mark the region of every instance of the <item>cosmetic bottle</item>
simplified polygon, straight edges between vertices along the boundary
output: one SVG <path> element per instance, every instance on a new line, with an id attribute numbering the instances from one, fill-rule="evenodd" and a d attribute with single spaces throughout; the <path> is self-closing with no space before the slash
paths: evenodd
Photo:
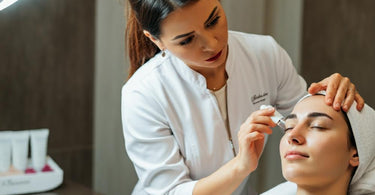
<path id="1" fill-rule="evenodd" d="M 285 128 L 285 123 L 283 115 L 282 115 L 275 109 L 274 115 L 272 116 L 271 117 L 272 121 L 275 123 L 284 130 Z M 274 106 L 268 105 L 261 105 L 260 109 L 264 109 L 271 108 Z"/>

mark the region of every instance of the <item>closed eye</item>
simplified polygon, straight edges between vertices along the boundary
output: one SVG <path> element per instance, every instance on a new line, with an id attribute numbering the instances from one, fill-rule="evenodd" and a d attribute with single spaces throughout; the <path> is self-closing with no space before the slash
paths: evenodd
<path id="1" fill-rule="evenodd" d="M 310 128 L 314 129 L 318 129 L 323 130 L 327 129 L 327 128 L 320 126 L 311 126 Z"/>
<path id="2" fill-rule="evenodd" d="M 295 127 L 289 127 L 284 129 L 284 133 L 286 133 L 288 131 L 293 129 Z"/>

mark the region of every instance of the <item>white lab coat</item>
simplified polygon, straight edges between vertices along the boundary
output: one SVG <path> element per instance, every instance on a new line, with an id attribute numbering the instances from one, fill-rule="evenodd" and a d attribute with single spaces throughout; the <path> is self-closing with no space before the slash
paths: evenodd
<path id="1" fill-rule="evenodd" d="M 206 87 L 205 77 L 191 69 L 168 51 L 166 56 L 157 55 L 138 70 L 124 86 L 122 90 L 122 114 L 123 130 L 127 154 L 134 164 L 139 180 L 132 194 L 191 194 L 196 181 L 211 174 L 233 158 L 234 156 L 228 137 L 227 131 L 214 95 Z M 290 112 L 296 101 L 306 93 L 306 83 L 296 72 L 287 53 L 270 36 L 256 35 L 230 31 L 228 40 L 229 52 L 226 66 L 226 70 L 229 77 L 227 81 L 227 101 L 229 125 L 236 153 L 238 150 L 238 143 L 237 134 L 241 125 L 252 112 L 259 109 L 261 104 L 270 104 L 276 106 L 280 113 Z M 247 194 L 244 181 L 234 194 Z"/>

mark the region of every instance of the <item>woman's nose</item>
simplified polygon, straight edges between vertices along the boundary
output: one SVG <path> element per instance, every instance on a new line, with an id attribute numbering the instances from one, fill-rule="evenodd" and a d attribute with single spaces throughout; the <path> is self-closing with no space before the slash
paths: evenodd
<path id="1" fill-rule="evenodd" d="M 291 130 L 290 131 L 288 135 L 288 143 L 290 144 L 301 145 L 305 143 L 305 137 L 304 133 L 305 127 L 302 125 L 297 125 Z"/>
<path id="2" fill-rule="evenodd" d="M 201 37 L 201 47 L 203 50 L 204 51 L 215 51 L 216 49 L 216 48 L 218 41 L 216 37 L 211 33 L 207 32 L 209 33 L 204 33 Z"/>

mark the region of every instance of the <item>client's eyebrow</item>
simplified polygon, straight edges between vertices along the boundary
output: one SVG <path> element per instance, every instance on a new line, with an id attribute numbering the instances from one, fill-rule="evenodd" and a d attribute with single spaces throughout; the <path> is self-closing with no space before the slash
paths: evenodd
<path id="1" fill-rule="evenodd" d="M 309 113 L 307 117 L 309 118 L 322 117 L 326 117 L 332 120 L 333 120 L 333 118 L 327 114 L 325 113 L 316 112 L 313 112 Z M 293 119 L 297 118 L 297 115 L 295 114 L 288 114 L 290 115 L 286 116 L 284 120 Z"/>
<path id="2" fill-rule="evenodd" d="M 313 112 L 309 114 L 308 117 L 326 117 L 332 120 L 333 120 L 333 118 L 327 114 L 325 113 L 315 112 Z"/>
<path id="3" fill-rule="evenodd" d="M 290 114 L 284 118 L 285 121 L 289 119 L 293 119 L 297 118 L 296 114 Z"/>

